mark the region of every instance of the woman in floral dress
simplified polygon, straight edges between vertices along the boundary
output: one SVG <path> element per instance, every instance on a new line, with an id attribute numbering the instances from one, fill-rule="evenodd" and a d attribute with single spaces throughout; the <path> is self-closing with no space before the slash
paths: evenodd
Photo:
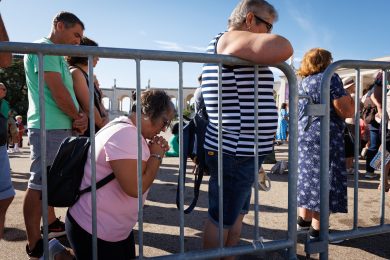
<path id="1" fill-rule="evenodd" d="M 299 210 L 298 225 L 299 230 L 309 229 L 310 236 L 315 238 L 319 236 L 320 221 L 319 223 L 320 211 L 320 117 L 304 115 L 304 110 L 308 103 L 308 99 L 299 99 L 298 146 L 298 151 L 299 155 L 298 164 L 298 193 L 297 197 Z M 347 213 L 347 180 L 345 162 L 344 142 L 343 137 L 345 125 L 344 119 L 354 115 L 354 105 L 353 100 L 343 87 L 342 81 L 338 75 L 334 74 L 331 79 L 330 86 L 330 126 L 329 133 L 330 137 L 329 166 L 329 181 L 330 185 L 329 200 L 329 209 L 332 214 L 338 212 L 343 213 Z M 315 105 L 320 103 L 321 82 L 323 77 L 323 73 L 333 60 L 330 52 L 326 50 L 318 48 L 314 48 L 307 52 L 304 57 L 298 73 L 303 79 L 299 86 L 299 95 L 306 95 L 311 97 Z"/>

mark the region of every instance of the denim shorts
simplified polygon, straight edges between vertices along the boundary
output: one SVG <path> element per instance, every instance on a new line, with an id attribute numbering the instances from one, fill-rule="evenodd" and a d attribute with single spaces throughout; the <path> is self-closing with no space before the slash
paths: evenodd
<path id="1" fill-rule="evenodd" d="M 41 190 L 42 177 L 41 160 L 41 146 L 40 129 L 29 129 L 28 133 L 30 145 L 30 157 L 31 161 L 30 172 L 30 178 L 28 184 L 28 188 L 35 190 Z M 64 139 L 72 134 L 72 130 L 67 129 L 63 129 L 57 130 L 46 130 L 46 166 L 51 165 L 54 159 L 59 147 L 61 143 Z"/>
<path id="2" fill-rule="evenodd" d="M 252 187 L 254 182 L 255 167 L 255 157 L 246 157 L 223 154 L 223 224 L 224 228 L 229 228 L 233 225 L 240 214 L 247 214 L 249 210 Z M 218 153 L 214 151 L 210 151 L 206 150 L 206 164 L 210 173 L 209 186 L 209 207 L 208 212 L 210 220 L 215 224 L 218 225 L 219 221 L 219 202 L 218 179 Z M 265 156 L 263 156 L 258 157 L 260 168 Z"/>
<path id="3" fill-rule="evenodd" d="M 15 191 L 12 184 L 10 172 L 11 172 L 10 168 L 10 164 L 6 145 L 2 145 L 4 146 L 0 146 L 0 200 L 1 200 L 13 197 L 15 195 Z"/>

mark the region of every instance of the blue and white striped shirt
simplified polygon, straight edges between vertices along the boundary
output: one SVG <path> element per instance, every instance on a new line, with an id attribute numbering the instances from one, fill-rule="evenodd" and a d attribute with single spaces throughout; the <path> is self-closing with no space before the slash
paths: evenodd
<path id="1" fill-rule="evenodd" d="M 254 111 L 255 104 L 254 99 L 254 66 L 234 66 L 222 65 L 222 126 L 223 152 L 230 155 L 241 156 L 254 156 L 255 141 L 254 130 L 255 132 Z M 273 74 L 268 67 L 259 67 L 258 72 L 258 127 L 259 155 L 266 155 L 272 151 L 278 116 L 273 93 L 273 87 L 274 79 Z M 218 145 L 218 64 L 204 64 L 202 74 L 202 93 L 209 118 L 209 124 L 207 128 L 204 148 L 217 151 Z M 224 33 L 220 33 L 211 41 L 207 49 L 207 53 L 215 54 L 217 49 L 217 42 Z"/>

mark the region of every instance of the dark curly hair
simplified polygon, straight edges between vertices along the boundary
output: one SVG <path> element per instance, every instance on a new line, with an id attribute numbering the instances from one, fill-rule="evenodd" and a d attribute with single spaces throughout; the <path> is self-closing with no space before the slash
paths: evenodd
<path id="1" fill-rule="evenodd" d="M 141 113 L 149 117 L 153 122 L 161 116 L 162 114 L 171 109 L 174 110 L 174 106 L 170 98 L 164 90 L 156 89 L 147 89 L 141 93 Z M 133 105 L 132 112 L 136 112 L 136 105 Z"/>
<path id="2" fill-rule="evenodd" d="M 70 28 L 78 24 L 82 27 L 83 30 L 85 30 L 85 27 L 83 23 L 77 16 L 72 13 L 64 11 L 63 11 L 59 13 L 53 18 L 53 24 L 54 28 L 59 22 L 65 23 L 64 24 L 66 28 Z"/>
<path id="3" fill-rule="evenodd" d="M 66 60 L 70 66 L 73 66 L 78 64 L 87 65 L 88 65 L 88 57 L 74 57 L 68 56 L 67 55 Z M 83 46 L 98 46 L 98 44 L 94 41 L 90 39 L 87 37 L 83 36 L 80 42 L 80 45 Z"/>

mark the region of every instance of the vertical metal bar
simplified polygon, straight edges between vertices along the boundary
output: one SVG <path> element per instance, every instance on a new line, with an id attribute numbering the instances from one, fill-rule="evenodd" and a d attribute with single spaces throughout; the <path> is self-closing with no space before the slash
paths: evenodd
<path id="1" fill-rule="evenodd" d="M 136 119 L 137 131 L 137 144 L 138 150 L 137 159 L 138 193 L 138 217 L 139 239 L 139 259 L 143 259 L 143 218 L 142 183 L 142 155 L 141 124 L 142 126 L 141 119 L 141 104 L 140 99 L 141 101 L 141 81 L 140 64 L 140 60 L 136 58 L 136 80 L 137 84 L 136 89 L 136 99 L 137 103 L 136 110 L 136 115 L 137 121 Z"/>
<path id="2" fill-rule="evenodd" d="M 321 116 L 320 123 L 321 124 L 320 129 L 321 136 L 320 143 L 321 148 L 320 157 L 320 224 L 320 231 L 319 240 L 327 244 L 329 235 L 328 233 L 329 227 L 329 146 L 330 148 L 329 141 L 330 109 L 330 81 L 333 73 L 331 74 L 324 74 L 321 84 L 321 104 L 325 104 L 325 110 L 326 112 L 324 116 Z M 320 253 L 320 259 L 323 260 L 328 259 L 328 247 L 326 246 L 323 252 Z"/>
<path id="3" fill-rule="evenodd" d="M 288 253 L 289 259 L 296 259 L 297 230 L 297 181 L 298 159 L 298 92 L 297 81 L 295 73 L 287 63 L 283 64 L 287 67 L 283 71 L 287 77 L 289 90 L 289 134 L 288 155 L 289 153 L 288 166 L 289 173 L 288 176 L 288 239 L 294 242 L 292 246 L 288 248 Z"/>
<path id="4" fill-rule="evenodd" d="M 381 196 L 380 221 L 380 225 L 384 225 L 385 211 L 385 188 L 387 184 L 387 180 L 385 184 L 385 180 L 384 176 L 388 173 L 385 171 L 386 163 L 386 138 L 387 122 L 386 124 L 387 114 L 386 108 L 387 100 L 387 86 L 386 82 L 387 78 L 387 70 L 383 70 L 382 79 L 382 116 L 381 123 L 382 121 L 381 128 L 381 137 L 382 142 L 381 151 L 382 151 L 381 158 Z"/>
<path id="5" fill-rule="evenodd" d="M 224 239 L 223 233 L 224 235 L 223 224 L 223 157 L 223 153 L 222 122 L 222 85 L 222 65 L 220 62 L 218 65 L 219 70 L 218 79 L 219 83 L 218 94 L 218 171 L 219 205 L 219 245 L 222 249 L 224 245 Z"/>
<path id="6" fill-rule="evenodd" d="M 179 60 L 179 81 L 178 98 L 179 114 L 178 112 L 179 120 L 179 133 L 180 131 L 179 140 L 179 152 L 180 164 L 179 171 L 180 179 L 179 183 L 180 207 L 180 252 L 184 254 L 184 179 L 183 158 L 183 144 L 183 107 L 183 62 Z"/>
<path id="7" fill-rule="evenodd" d="M 254 67 L 254 132 L 255 140 L 254 145 L 255 143 L 254 152 L 254 184 L 255 190 L 254 195 L 255 193 L 254 204 L 255 215 L 254 218 L 255 223 L 254 234 L 254 240 L 257 241 L 259 240 L 259 187 L 258 182 L 259 177 L 258 175 L 259 171 L 258 140 L 258 79 L 259 75 L 258 71 L 259 67 L 257 65 L 255 66 Z"/>
<path id="8" fill-rule="evenodd" d="M 354 203 L 353 224 L 353 228 L 354 230 L 358 229 L 358 195 L 359 173 L 359 162 L 360 132 L 360 98 L 361 88 L 360 71 L 359 67 L 356 71 L 355 82 L 356 82 L 355 87 L 355 114 L 354 121 L 355 127 L 354 132 L 355 136 L 354 149 Z"/>
<path id="9" fill-rule="evenodd" d="M 44 86 L 44 61 L 42 53 L 38 53 L 38 74 L 39 96 L 39 102 L 40 124 L 40 131 L 41 159 L 42 181 L 41 191 L 42 195 L 42 213 L 43 225 L 44 259 L 49 259 L 48 233 L 48 206 L 47 183 L 47 160 L 46 153 L 47 149 L 46 130 L 46 118 L 45 109 Z"/>
<path id="10" fill-rule="evenodd" d="M 89 120 L 91 149 L 91 194 L 92 216 L 92 256 L 94 260 L 98 259 L 97 250 L 97 216 L 96 193 L 96 169 L 95 146 L 95 129 L 94 106 L 94 92 L 93 69 L 93 56 L 88 56 L 88 66 L 89 100 L 89 114 L 88 116 Z M 82 112 L 85 113 L 85 111 Z"/>

